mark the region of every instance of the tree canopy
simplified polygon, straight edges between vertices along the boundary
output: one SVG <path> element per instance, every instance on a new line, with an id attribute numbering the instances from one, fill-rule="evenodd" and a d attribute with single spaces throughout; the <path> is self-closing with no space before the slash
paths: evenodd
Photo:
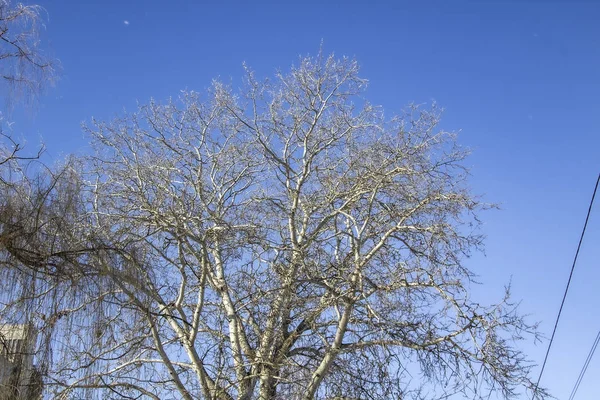
<path id="1" fill-rule="evenodd" d="M 360 77 L 356 60 L 320 55 L 302 58 L 290 71 L 262 81 L 248 68 L 240 91 L 216 81 L 206 93 L 184 92 L 178 100 L 141 105 L 138 110 L 111 121 L 94 121 L 85 127 L 95 152 L 33 176 L 26 174 L 0 189 L 0 250 L 3 320 L 33 323 L 41 334 L 37 353 L 47 391 L 55 398 L 313 399 L 341 399 L 432 398 L 459 393 L 471 398 L 484 398 L 493 392 L 510 399 L 528 388 L 543 396 L 530 379 L 530 364 L 515 343 L 526 334 L 536 335 L 535 327 L 526 323 L 506 297 L 486 307 L 469 298 L 474 276 L 463 261 L 483 246 L 478 216 L 488 206 L 470 192 L 464 162 L 467 152 L 457 145 L 454 134 L 439 129 L 440 109 L 411 106 L 393 118 L 364 100 L 366 81 Z"/>

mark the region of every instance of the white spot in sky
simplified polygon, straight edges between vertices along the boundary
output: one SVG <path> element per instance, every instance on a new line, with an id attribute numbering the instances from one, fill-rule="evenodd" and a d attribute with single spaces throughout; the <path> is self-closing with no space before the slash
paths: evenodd
<path id="1" fill-rule="evenodd" d="M 123 22 L 125 26 L 126 24 L 126 26 L 130 24 L 128 20 L 124 20 Z"/>

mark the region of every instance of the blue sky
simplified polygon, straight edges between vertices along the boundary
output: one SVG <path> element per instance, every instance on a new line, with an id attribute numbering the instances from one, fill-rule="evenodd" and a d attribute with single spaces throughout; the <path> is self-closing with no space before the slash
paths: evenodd
<path id="1" fill-rule="evenodd" d="M 522 301 L 521 310 L 542 323 L 540 328 L 549 338 L 600 164 L 600 2 L 540 1 L 350 1 L 220 1 L 87 1 L 39 0 L 49 17 L 44 35 L 48 50 L 61 60 L 63 70 L 60 82 L 42 98 L 35 114 L 15 112 L 14 133 L 26 138 L 31 149 L 42 139 L 47 145 L 47 156 L 55 159 L 71 152 L 86 152 L 87 141 L 79 125 L 94 116 L 105 120 L 152 98 L 163 100 L 183 89 L 204 90 L 214 77 L 238 83 L 244 61 L 265 78 L 278 69 L 285 70 L 302 55 L 317 53 L 322 40 L 325 52 L 356 57 L 370 83 L 366 97 L 375 104 L 382 104 L 389 116 L 408 103 L 436 102 L 446 109 L 441 127 L 461 131 L 459 142 L 475 151 L 467 162 L 472 170 L 472 187 L 488 201 L 500 203 L 501 210 L 484 213 L 484 232 L 488 235 L 486 255 L 474 257 L 469 263 L 485 284 L 475 289 L 475 295 L 488 302 L 500 296 L 504 284 L 512 280 L 514 298 Z M 599 328 L 600 204 L 593 213 L 556 338 L 542 382 L 559 399 L 567 398 Z M 576 398 L 594 398 L 600 390 L 594 378 L 600 376 L 600 355 L 595 355 Z M 523 344 L 533 361 L 541 364 L 546 346 Z"/>

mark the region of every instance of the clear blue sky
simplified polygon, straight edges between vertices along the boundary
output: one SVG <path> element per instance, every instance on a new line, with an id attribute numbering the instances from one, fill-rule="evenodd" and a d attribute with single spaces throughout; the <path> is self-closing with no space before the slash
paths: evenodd
<path id="1" fill-rule="evenodd" d="M 42 137 L 52 158 L 74 151 L 84 152 L 87 144 L 79 125 L 93 116 L 107 119 L 152 97 L 162 101 L 184 89 L 204 90 L 214 77 L 235 83 L 242 73 L 241 62 L 246 62 L 262 76 L 269 76 L 278 68 L 285 70 L 302 55 L 317 52 L 322 39 L 325 51 L 356 57 L 362 66 L 362 75 L 371 81 L 366 98 L 393 113 L 409 102 L 437 102 L 446 108 L 442 126 L 448 130 L 461 130 L 460 143 L 475 150 L 468 163 L 472 168 L 474 191 L 501 205 L 503 210 L 484 213 L 487 254 L 468 261 L 484 283 L 474 293 L 485 302 L 501 296 L 502 285 L 512 279 L 514 298 L 522 300 L 521 311 L 542 322 L 541 329 L 549 338 L 600 164 L 600 1 L 419 1 L 269 1 L 92 1 L 39 0 L 49 15 L 44 38 L 63 65 L 62 80 L 42 98 L 33 120 L 15 114 L 15 132 L 29 139 L 32 148 Z M 542 382 L 559 399 L 567 399 L 598 329 L 600 304 L 600 203 L 591 218 L 563 316 Z M 577 399 L 595 399 L 600 391 L 600 354 L 596 355 L 580 388 Z M 523 344 L 534 361 L 541 364 L 546 345 Z"/>

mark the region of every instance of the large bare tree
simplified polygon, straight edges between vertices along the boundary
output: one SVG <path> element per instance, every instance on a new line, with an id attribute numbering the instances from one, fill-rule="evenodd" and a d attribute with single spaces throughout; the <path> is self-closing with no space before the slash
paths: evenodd
<path id="1" fill-rule="evenodd" d="M 483 399 L 494 392 L 508 399 L 533 388 L 529 364 L 516 343 L 525 334 L 537 335 L 505 297 L 496 305 L 482 306 L 469 298 L 475 275 L 463 265 L 466 257 L 483 246 L 477 216 L 487 206 L 469 192 L 463 161 L 468 153 L 456 145 L 454 135 L 439 129 L 439 109 L 411 106 L 392 119 L 363 99 L 366 81 L 359 77 L 356 61 L 322 56 L 302 58 L 290 72 L 262 81 L 249 70 L 239 93 L 216 81 L 205 95 L 187 91 L 176 101 L 143 105 L 138 111 L 109 122 L 94 121 L 88 128 L 96 154 L 84 160 L 73 160 L 55 171 L 4 189 L 0 212 L 0 242 L 5 268 L 14 277 L 5 289 L 4 315 L 24 306 L 44 338 L 40 347 L 46 390 L 53 398 L 252 399 L 351 399 L 432 398 L 454 394 Z"/>

